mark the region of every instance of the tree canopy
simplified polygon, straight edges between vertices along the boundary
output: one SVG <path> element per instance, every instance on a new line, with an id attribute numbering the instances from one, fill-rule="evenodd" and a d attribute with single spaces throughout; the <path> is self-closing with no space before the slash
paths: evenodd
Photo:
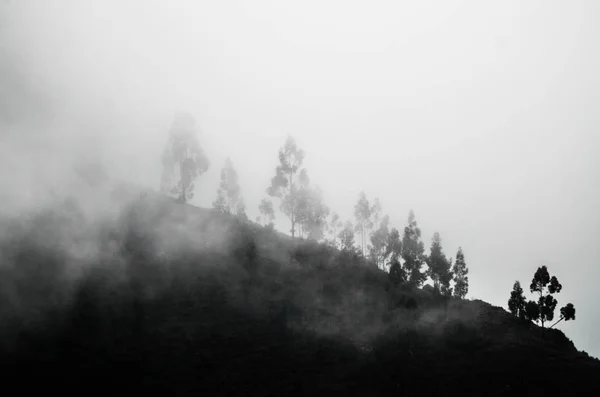
<path id="1" fill-rule="evenodd" d="M 199 142 L 196 129 L 196 121 L 192 115 L 188 113 L 183 112 L 176 114 L 170 128 L 168 140 L 165 146 L 162 157 L 163 172 L 161 180 L 161 191 L 165 194 L 186 202 L 190 200 L 194 197 L 194 183 L 196 178 L 208 170 L 210 163 Z"/>
<path id="2" fill-rule="evenodd" d="M 245 214 L 245 205 L 242 196 L 237 173 L 234 168 L 231 160 L 227 158 L 221 172 L 221 179 L 219 187 L 217 191 L 217 198 L 213 203 L 213 207 L 224 213 L 239 215 Z"/>

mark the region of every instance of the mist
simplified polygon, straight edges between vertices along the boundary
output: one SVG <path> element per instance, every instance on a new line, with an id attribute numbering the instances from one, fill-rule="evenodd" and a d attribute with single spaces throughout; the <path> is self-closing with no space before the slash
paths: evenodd
<path id="1" fill-rule="evenodd" d="M 51 204 L 50 190 L 65 192 L 73 182 L 72 165 L 83 158 L 100 161 L 113 179 L 157 190 L 161 171 L 160 158 L 175 111 L 190 111 L 198 121 L 201 143 L 211 162 L 210 170 L 198 179 L 193 205 L 210 208 L 216 194 L 221 166 L 229 156 L 238 172 L 250 219 L 254 219 L 277 162 L 277 151 L 290 134 L 307 153 L 305 164 L 313 182 L 323 189 L 326 203 L 344 219 L 351 219 L 358 194 L 363 189 L 370 198 L 379 197 L 394 227 L 404 228 L 409 210 L 414 210 L 427 247 L 434 232 L 440 232 L 449 257 L 462 245 L 470 271 L 470 296 L 505 308 L 514 279 L 527 286 L 536 268 L 545 263 L 564 285 L 558 303 L 575 302 L 578 320 L 560 325 L 580 349 L 600 357 L 600 343 L 594 336 L 600 321 L 596 281 L 599 277 L 600 193 L 600 144 L 598 104 L 600 54 L 599 5 L 593 1 L 506 1 L 494 4 L 472 1 L 428 1 L 416 3 L 339 1 L 305 1 L 296 5 L 278 2 L 98 1 L 5 1 L 0 7 L 0 172 L 2 212 L 13 215 Z M 278 212 L 276 228 L 287 234 L 290 221 Z"/>

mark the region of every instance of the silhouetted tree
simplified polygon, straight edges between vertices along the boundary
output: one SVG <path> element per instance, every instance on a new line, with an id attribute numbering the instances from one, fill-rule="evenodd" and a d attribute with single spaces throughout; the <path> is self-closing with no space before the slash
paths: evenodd
<path id="1" fill-rule="evenodd" d="M 296 202 L 298 190 L 294 182 L 294 178 L 299 171 L 305 155 L 303 150 L 298 148 L 294 139 L 289 135 L 284 145 L 279 151 L 279 160 L 280 164 L 276 167 L 275 175 L 271 180 L 271 184 L 267 190 L 267 194 L 272 197 L 277 197 L 281 200 L 281 204 L 280 208 L 284 214 L 290 218 L 291 224 L 291 231 L 292 238 L 295 237 L 296 227 Z"/>
<path id="2" fill-rule="evenodd" d="M 379 267 L 380 265 L 385 263 L 387 249 L 387 245 L 390 232 L 389 229 L 389 216 L 386 215 L 382 218 L 378 228 L 372 232 L 370 237 L 371 243 L 371 248 L 370 250 L 371 258 L 375 264 Z"/>
<path id="3" fill-rule="evenodd" d="M 408 226 L 405 227 L 404 234 L 402 241 L 402 258 L 404 261 L 403 267 L 407 277 L 407 281 L 411 284 L 420 287 L 426 279 L 426 274 L 421 271 L 424 261 L 424 245 L 421 239 L 421 230 L 418 228 L 414 213 L 411 209 L 409 213 Z"/>
<path id="4" fill-rule="evenodd" d="M 446 296 L 451 295 L 450 281 L 452 281 L 451 262 L 445 255 L 443 251 L 440 234 L 435 232 L 432 239 L 432 244 L 430 248 L 430 253 L 426 260 L 429 268 L 428 273 L 432 279 L 434 284 L 434 290 L 439 293 L 441 293 Z"/>
<path id="5" fill-rule="evenodd" d="M 259 211 L 260 215 L 257 219 L 257 222 L 262 224 L 266 226 L 273 223 L 275 219 L 275 214 L 273 204 L 271 200 L 263 198 L 259 205 Z"/>
<path id="6" fill-rule="evenodd" d="M 406 281 L 406 275 L 398 259 L 397 258 L 392 260 L 389 271 L 388 276 L 390 281 L 393 285 L 397 285 Z"/>
<path id="7" fill-rule="evenodd" d="M 354 250 L 354 243 L 355 239 L 354 232 L 354 228 L 351 222 L 347 221 L 345 224 L 343 229 L 339 232 L 340 243 L 342 250 L 350 251 Z"/>
<path id="8" fill-rule="evenodd" d="M 213 207 L 224 213 L 237 215 L 241 215 L 245 213 L 245 206 L 241 194 L 241 190 L 239 185 L 237 172 L 236 172 L 230 159 L 227 158 L 224 166 L 221 171 L 221 179 L 219 187 L 217 191 L 217 198 L 213 203 Z"/>
<path id="9" fill-rule="evenodd" d="M 452 268 L 452 272 L 454 277 L 455 286 L 454 284 L 454 296 L 463 299 L 468 292 L 469 283 L 468 274 L 468 269 L 466 265 L 463 251 L 461 246 L 459 248 L 456 255 L 455 263 Z"/>
<path id="10" fill-rule="evenodd" d="M 561 292 L 562 286 L 555 276 L 550 276 L 546 266 L 542 266 L 537 269 L 532 280 L 530 287 L 531 292 L 540 294 L 537 302 L 539 314 L 539 319 L 543 328 L 546 321 L 552 321 L 554 317 L 554 311 L 558 302 L 552 295 L 552 294 Z"/>
<path id="11" fill-rule="evenodd" d="M 194 182 L 198 176 L 202 174 L 208 170 L 210 163 L 199 143 L 195 127 L 196 123 L 195 119 L 189 113 L 177 113 L 170 129 L 169 136 L 165 149 L 162 156 L 163 172 L 161 182 L 161 192 L 185 202 L 193 198 L 194 192 Z"/>
<path id="12" fill-rule="evenodd" d="M 573 304 L 572 303 L 568 303 L 568 304 L 560 309 L 561 316 L 559 320 L 551 326 L 549 327 L 552 328 L 556 325 L 561 321 L 563 320 L 567 321 L 571 320 L 575 320 L 575 309 Z"/>
<path id="13" fill-rule="evenodd" d="M 398 229 L 393 228 L 388 235 L 386 244 L 384 256 L 387 261 L 388 257 L 390 261 L 390 266 L 395 260 L 399 263 L 402 253 L 402 243 Z"/>
<path id="14" fill-rule="evenodd" d="M 231 238 L 229 250 L 235 259 L 248 273 L 251 279 L 253 281 L 256 277 L 258 269 L 258 264 L 257 260 L 258 256 L 258 249 L 254 237 L 250 228 L 242 223 L 241 220 L 237 220 L 234 224 L 231 225 L 230 234 L 231 232 Z"/>
<path id="15" fill-rule="evenodd" d="M 534 301 L 531 301 L 531 300 L 526 303 L 525 308 L 525 319 L 530 320 L 528 321 L 536 322 L 539 320 L 540 316 L 539 308 L 538 304 Z"/>
<path id="16" fill-rule="evenodd" d="M 508 307 L 510 312 L 514 315 L 521 318 L 526 318 L 525 306 L 526 308 L 526 300 L 523 294 L 523 290 L 521 286 L 519 281 L 515 281 L 513 288 L 510 295 L 510 299 L 508 301 Z"/>

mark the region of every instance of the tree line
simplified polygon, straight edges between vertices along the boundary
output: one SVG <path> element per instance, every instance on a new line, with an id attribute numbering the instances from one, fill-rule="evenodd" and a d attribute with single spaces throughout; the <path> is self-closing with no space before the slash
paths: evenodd
<path id="1" fill-rule="evenodd" d="M 435 291 L 445 296 L 464 297 L 468 291 L 468 272 L 462 248 L 457 251 L 455 261 L 444 254 L 440 234 L 435 232 L 427 255 L 413 210 L 409 211 L 408 222 L 403 231 L 391 226 L 389 216 L 383 214 L 380 200 L 376 197 L 371 203 L 364 191 L 359 194 L 354 210 L 354 220 L 343 220 L 324 203 L 321 189 L 311 183 L 307 169 L 303 167 L 305 152 L 298 147 L 293 137 L 289 136 L 278 152 L 278 164 L 258 208 L 259 212 L 256 222 L 268 228 L 274 229 L 275 211 L 273 199 L 279 200 L 279 209 L 290 221 L 292 238 L 304 238 L 322 242 L 338 249 L 358 255 L 377 267 L 388 270 L 391 281 L 396 284 L 406 283 L 419 287 L 431 278 Z M 181 112 L 174 118 L 162 158 L 163 170 L 161 192 L 186 203 L 193 197 L 194 181 L 209 169 L 210 163 L 198 140 L 193 116 Z M 213 207 L 218 211 L 248 220 L 237 173 L 231 160 L 227 158 L 221 170 L 220 181 Z"/>
<path id="2" fill-rule="evenodd" d="M 354 220 L 344 220 L 324 203 L 321 189 L 311 183 L 307 169 L 303 167 L 305 151 L 298 147 L 293 137 L 289 136 L 278 152 L 278 164 L 258 208 L 259 212 L 256 222 L 270 229 L 274 229 L 275 213 L 273 199 L 279 200 L 279 209 L 290 221 L 292 238 L 309 239 L 325 243 L 342 251 L 355 254 L 377 267 L 388 271 L 389 280 L 394 284 L 406 283 L 420 288 L 428 279 L 432 281 L 434 292 L 443 296 L 464 298 L 468 292 L 469 284 L 468 270 L 462 248 L 458 249 L 454 259 L 447 257 L 443 250 L 441 237 L 438 231 L 434 233 L 428 254 L 425 248 L 414 212 L 409 211 L 407 224 L 402 231 L 390 225 L 390 216 L 384 215 L 380 199 L 376 198 L 371 202 L 364 191 L 360 192 L 354 207 Z M 187 113 L 178 113 L 175 117 L 170 129 L 167 143 L 162 157 L 163 171 L 160 191 L 185 203 L 193 197 L 195 180 L 209 169 L 210 163 L 198 140 L 193 116 Z M 542 327 L 548 322 L 553 320 L 557 302 L 553 295 L 560 292 L 562 287 L 555 276 L 550 277 L 546 266 L 542 266 L 536 271 L 530 286 L 530 292 L 538 295 L 538 299 L 526 301 L 519 281 L 514 282 L 507 309 L 514 315 L 522 319 L 540 323 Z M 221 170 L 221 177 L 213 207 L 222 213 L 233 215 L 247 221 L 246 208 L 242 195 L 238 176 L 231 159 L 227 158 Z M 552 327 L 561 321 L 575 320 L 575 308 L 571 302 L 560 309 L 561 317 Z"/>

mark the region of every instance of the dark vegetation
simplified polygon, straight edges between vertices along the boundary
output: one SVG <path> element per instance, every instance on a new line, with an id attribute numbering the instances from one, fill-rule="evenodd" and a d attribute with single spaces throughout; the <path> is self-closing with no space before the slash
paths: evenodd
<path id="1" fill-rule="evenodd" d="M 542 265 L 535 274 L 530 289 L 539 299 L 527 302 L 519 283 L 515 283 L 507 311 L 480 301 L 465 300 L 470 282 L 464 252 L 459 248 L 454 260 L 445 255 L 439 233 L 434 234 L 428 254 L 413 211 L 403 229 L 392 228 L 378 198 L 370 202 L 362 191 L 354 209 L 355 222 L 344 221 L 323 203 L 320 188 L 312 185 L 303 163 L 305 154 L 290 136 L 278 154 L 279 163 L 266 193 L 280 202 L 279 210 L 291 220 L 291 237 L 276 231 L 274 203 L 267 196 L 260 201 L 257 224 L 249 221 L 233 161 L 226 159 L 212 210 L 198 208 L 185 204 L 194 197 L 194 180 L 209 169 L 210 162 L 195 137 L 195 120 L 188 114 L 179 114 L 174 121 L 162 160 L 161 194 L 114 185 L 100 168 L 79 164 L 75 171 L 85 183 L 71 192 L 74 198 L 60 199 L 26 215 L 2 220 L 0 243 L 0 359 L 4 387 L 17 386 L 20 393 L 40 390 L 65 394 L 97 393 L 124 395 L 155 393 L 166 395 L 353 395 L 368 396 L 460 393 L 464 395 L 576 395 L 600 390 L 595 378 L 600 372 L 600 363 L 578 350 L 560 330 L 544 328 L 545 322 L 552 321 L 562 285 Z M 562 307 L 559 322 L 576 318 L 573 304 Z"/>
<path id="2" fill-rule="evenodd" d="M 358 395 L 362 396 L 459 394 L 464 395 L 563 395 L 592 394 L 600 390 L 596 380 L 600 363 L 580 352 L 560 330 L 543 328 L 484 302 L 466 300 L 429 285 L 421 289 L 397 266 L 397 278 L 374 265 L 357 251 L 341 250 L 324 243 L 292 238 L 217 210 L 198 209 L 148 192 L 142 199 L 137 191 L 113 191 L 111 201 L 126 202 L 112 217 L 93 220 L 81 205 L 71 200 L 24 218 L 7 221 L 1 249 L 0 286 L 0 361 L 4 388 L 17 386 L 20 393 L 41 390 L 63 394 L 104 393 L 115 395 L 154 393 L 165 395 Z M 450 267 L 439 254 L 437 260 L 445 270 Z"/>

